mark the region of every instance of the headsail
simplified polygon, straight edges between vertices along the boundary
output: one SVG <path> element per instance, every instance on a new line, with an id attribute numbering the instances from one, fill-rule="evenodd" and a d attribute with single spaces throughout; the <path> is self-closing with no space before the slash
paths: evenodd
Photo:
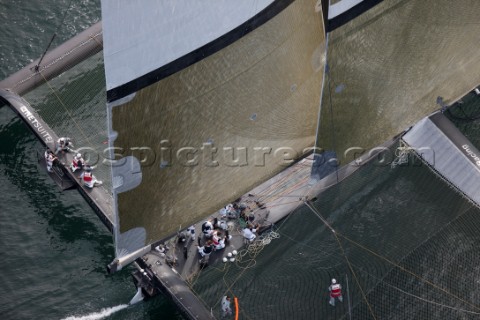
<path id="1" fill-rule="evenodd" d="M 140 11 L 135 11 L 128 1 L 103 0 L 102 5 L 105 62 L 110 118 L 110 142 L 125 158 L 113 167 L 114 195 L 116 199 L 116 255 L 121 257 L 174 233 L 180 228 L 202 219 L 281 170 L 314 143 L 323 73 L 324 35 L 322 16 L 315 0 L 239 1 L 231 0 L 199 2 L 183 1 L 143 2 Z"/>
<path id="2" fill-rule="evenodd" d="M 387 139 L 399 133 L 430 113 L 457 99 L 472 87 L 480 82 L 480 53 L 478 46 L 480 1 L 439 1 L 405 0 L 364 1 L 342 0 L 333 1 L 329 8 L 328 34 L 327 71 L 323 91 L 321 120 L 317 146 L 329 150 L 335 150 L 339 158 L 347 164 L 359 150 L 375 147 Z M 330 14 L 335 5 L 340 14 L 334 16 Z M 342 20 L 335 26 L 335 19 L 341 16 Z"/>

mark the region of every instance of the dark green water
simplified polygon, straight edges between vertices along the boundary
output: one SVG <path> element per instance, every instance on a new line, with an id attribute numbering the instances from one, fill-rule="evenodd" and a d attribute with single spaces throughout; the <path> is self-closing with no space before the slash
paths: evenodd
<path id="1" fill-rule="evenodd" d="M 105 267 L 112 260 L 114 253 L 112 237 L 77 191 L 61 192 L 38 163 L 36 150 L 43 148 L 35 137 L 17 116 L 7 107 L 0 107 L 0 239 L 1 253 L 0 266 L 1 300 L 0 309 L 1 319 L 171 319 L 180 318 L 173 305 L 163 297 L 125 308 L 136 291 L 130 276 L 131 267 L 112 276 L 106 274 Z M 36 1 L 1 1 L 0 3 L 0 44 L 0 78 L 3 79 L 42 54 L 55 31 L 59 31 L 52 48 L 100 19 L 100 1 Z M 58 27 L 65 11 L 70 5 L 63 25 Z"/>

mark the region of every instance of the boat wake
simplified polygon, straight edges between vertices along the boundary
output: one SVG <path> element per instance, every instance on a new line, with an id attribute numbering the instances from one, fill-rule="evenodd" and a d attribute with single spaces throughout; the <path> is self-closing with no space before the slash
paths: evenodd
<path id="1" fill-rule="evenodd" d="M 94 312 L 87 315 L 79 316 L 70 316 L 63 319 L 64 320 L 95 320 L 102 319 L 111 315 L 114 313 L 119 311 L 128 307 L 129 305 L 125 304 L 121 304 L 123 305 L 120 305 L 108 308 L 105 308 L 98 312 Z"/>

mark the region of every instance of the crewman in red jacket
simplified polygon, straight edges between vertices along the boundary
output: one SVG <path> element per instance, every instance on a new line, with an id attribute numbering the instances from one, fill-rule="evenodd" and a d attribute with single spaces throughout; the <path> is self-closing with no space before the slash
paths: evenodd
<path id="1" fill-rule="evenodd" d="M 79 179 L 83 180 L 83 184 L 87 187 L 92 188 L 97 185 L 101 185 L 102 183 L 102 181 L 97 180 L 95 176 L 92 173 L 92 167 L 91 167 L 87 165 L 85 166 L 85 170 L 79 177 Z"/>
<path id="2" fill-rule="evenodd" d="M 333 278 L 331 281 L 331 285 L 329 286 L 330 296 L 329 304 L 333 306 L 335 306 L 335 300 L 337 297 L 339 301 L 342 302 L 343 302 L 343 298 L 341 289 L 341 285 L 337 283 L 336 279 Z"/>

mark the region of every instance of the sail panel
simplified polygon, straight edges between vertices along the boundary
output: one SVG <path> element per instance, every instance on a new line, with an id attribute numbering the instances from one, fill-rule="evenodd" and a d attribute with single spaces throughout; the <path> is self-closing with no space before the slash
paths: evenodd
<path id="1" fill-rule="evenodd" d="M 104 51 L 107 85 L 107 91 L 124 84 L 171 62 L 216 39 L 240 25 L 268 6 L 274 0 L 246 0 L 242 1 L 222 0 L 200 1 L 179 0 L 161 1 L 149 0 L 145 1 L 111 0 L 102 0 L 102 21 L 104 33 Z"/>
<path id="2" fill-rule="evenodd" d="M 117 201 L 116 211 L 118 224 L 116 246 L 118 257 L 136 248 L 123 245 L 127 238 L 141 239 L 144 231 L 146 236 L 145 245 L 165 238 L 213 213 L 280 171 L 314 144 L 323 75 L 325 44 L 322 13 L 315 10 L 316 0 L 297 0 L 267 22 L 230 45 L 198 62 L 135 93 L 126 103 L 111 107 L 111 132 L 116 139 L 113 146 L 138 159 L 141 165 L 141 184 L 128 191 L 113 190 Z"/>
<path id="3" fill-rule="evenodd" d="M 349 148 L 372 148 L 399 133 L 430 113 L 455 100 L 480 82 L 480 53 L 478 46 L 480 2 L 463 0 L 455 2 L 454 6 L 447 0 L 435 1 L 435 11 L 430 1 L 416 0 L 401 1 L 395 0 L 385 0 L 328 34 L 327 72 L 325 80 L 319 133 L 317 146 L 329 150 L 335 150 L 339 158 L 347 162 Z"/>

